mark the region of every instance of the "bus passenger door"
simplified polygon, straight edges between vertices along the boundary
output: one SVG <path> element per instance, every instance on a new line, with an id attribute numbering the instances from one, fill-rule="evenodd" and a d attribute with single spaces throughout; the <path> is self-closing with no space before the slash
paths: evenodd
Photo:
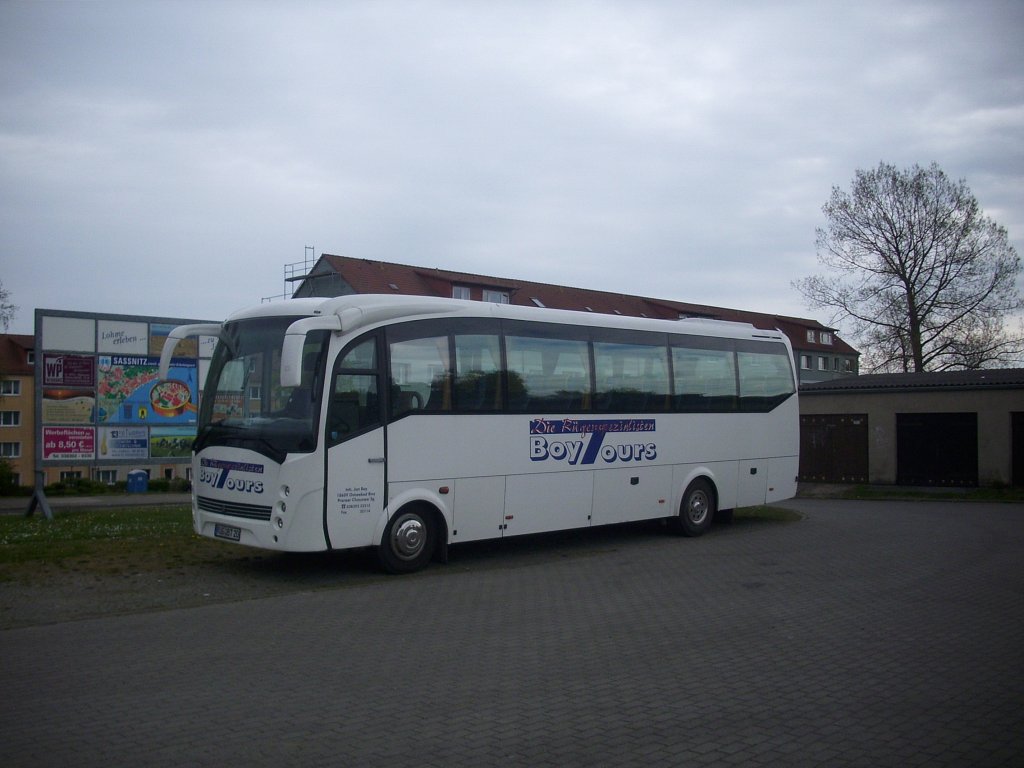
<path id="1" fill-rule="evenodd" d="M 331 378 L 330 399 L 326 413 L 325 436 L 327 449 L 325 495 L 325 531 L 331 548 L 338 549 L 372 545 L 375 528 L 386 501 L 385 486 L 386 460 L 379 377 L 376 364 L 379 359 L 376 334 L 354 341 L 340 356 Z"/>

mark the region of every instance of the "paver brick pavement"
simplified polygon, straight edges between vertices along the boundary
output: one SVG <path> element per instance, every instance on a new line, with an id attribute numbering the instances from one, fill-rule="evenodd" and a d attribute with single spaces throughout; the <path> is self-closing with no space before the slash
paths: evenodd
<path id="1" fill-rule="evenodd" d="M 793 524 L 738 523 L 696 540 L 673 539 L 648 526 L 455 550 L 451 564 L 412 576 L 349 583 L 341 571 L 336 588 L 209 606 L 0 631 L 4 724 L 0 760 L 4 766 L 91 765 L 629 766 L 748 765 L 905 766 L 1022 765 L 1024 749 L 1024 507 L 1011 505 L 800 500 L 789 503 L 806 517 Z"/>

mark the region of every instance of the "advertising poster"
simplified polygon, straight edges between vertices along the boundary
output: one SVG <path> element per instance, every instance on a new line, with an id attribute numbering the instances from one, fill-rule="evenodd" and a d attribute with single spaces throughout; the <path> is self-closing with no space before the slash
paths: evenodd
<path id="1" fill-rule="evenodd" d="M 87 352 L 95 352 L 96 346 L 96 320 L 79 318 L 64 317 L 44 314 L 40 317 L 42 328 L 42 348 L 48 350 L 57 350 Z"/>
<path id="2" fill-rule="evenodd" d="M 152 323 L 150 327 L 149 346 L 149 355 L 160 356 L 168 335 L 176 325 Z M 180 357 L 197 357 L 199 341 L 194 337 L 189 337 L 178 341 L 173 355 Z"/>
<path id="3" fill-rule="evenodd" d="M 43 387 L 80 387 L 93 388 L 96 383 L 96 365 L 94 356 L 62 354 L 43 354 Z"/>
<path id="4" fill-rule="evenodd" d="M 199 356 L 202 358 L 211 358 L 214 352 L 218 339 L 216 336 L 200 336 L 198 340 L 199 348 Z"/>
<path id="5" fill-rule="evenodd" d="M 96 430 L 92 427 L 42 427 L 43 449 L 43 460 L 91 460 L 95 458 L 95 444 Z"/>
<path id="6" fill-rule="evenodd" d="M 144 322 L 136 322 L 105 320 L 97 320 L 98 342 L 98 352 L 124 355 L 129 354 L 146 354 L 148 350 L 148 325 Z"/>
<path id="7" fill-rule="evenodd" d="M 96 395 L 94 389 L 83 390 L 44 389 L 42 395 L 42 424 L 90 424 L 94 423 Z"/>
<path id="8" fill-rule="evenodd" d="M 197 420 L 197 387 L 198 369 L 196 359 L 172 359 L 168 380 L 161 382 L 158 378 L 159 356 L 99 356 L 96 411 L 98 422 L 102 424 L 171 425 L 195 424 Z"/>
<path id="9" fill-rule="evenodd" d="M 148 430 L 144 427 L 99 428 L 99 449 L 97 459 L 145 459 L 149 458 Z"/>
<path id="10" fill-rule="evenodd" d="M 151 429 L 150 442 L 151 458 L 190 458 L 192 444 L 196 436 L 196 428 L 184 427 L 155 427 Z"/>

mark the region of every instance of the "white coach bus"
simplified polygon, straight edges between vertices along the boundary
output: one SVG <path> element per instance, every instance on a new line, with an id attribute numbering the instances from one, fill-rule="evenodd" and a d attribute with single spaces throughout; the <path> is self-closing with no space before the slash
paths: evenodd
<path id="1" fill-rule="evenodd" d="M 692 320 L 669 321 L 425 297 L 359 295 L 325 299 L 295 299 L 237 312 L 220 325 L 186 325 L 171 331 L 160 362 L 164 379 L 177 340 L 194 334 L 218 337 L 204 387 L 193 454 L 193 523 L 198 534 L 267 549 L 310 551 L 376 546 L 382 566 L 393 573 L 417 570 L 434 558 L 445 559 L 452 543 L 663 517 L 682 535 L 698 536 L 708 529 L 716 512 L 789 498 L 795 494 L 798 469 L 798 407 L 791 347 L 784 334 L 743 324 Z"/>

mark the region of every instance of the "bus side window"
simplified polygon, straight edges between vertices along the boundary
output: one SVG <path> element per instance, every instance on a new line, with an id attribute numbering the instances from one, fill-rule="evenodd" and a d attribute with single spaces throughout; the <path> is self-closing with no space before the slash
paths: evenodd
<path id="1" fill-rule="evenodd" d="M 347 374 L 341 373 L 336 376 L 328 420 L 329 437 L 332 443 L 341 441 L 350 435 L 364 431 L 380 423 L 376 374 Z"/>
<path id="2" fill-rule="evenodd" d="M 512 411 L 565 412 L 589 410 L 591 397 L 589 352 L 586 340 L 505 335 L 508 368 L 509 406 Z"/>
<path id="3" fill-rule="evenodd" d="M 667 348 L 662 346 L 620 343 L 594 342 L 595 372 L 597 387 L 594 399 L 594 410 L 598 412 L 659 412 L 667 410 L 670 389 L 668 371 Z"/>
<path id="4" fill-rule="evenodd" d="M 448 340 L 448 336 L 435 336 L 391 343 L 390 349 L 391 374 L 390 378 L 391 410 L 392 418 L 416 411 L 451 411 L 452 402 Z"/>
<path id="5" fill-rule="evenodd" d="M 376 342 L 374 338 L 369 338 L 350 349 L 338 363 L 332 388 L 327 420 L 328 443 L 332 445 L 379 425 L 381 421 L 378 387 L 378 376 L 375 370 L 376 360 Z"/>
<path id="6" fill-rule="evenodd" d="M 456 334 L 455 338 L 455 407 L 462 411 L 491 411 L 500 410 L 502 406 L 500 382 L 501 375 L 500 352 L 500 337 L 496 334 Z"/>
<path id="7" fill-rule="evenodd" d="M 706 348 L 672 347 L 675 387 L 675 410 L 682 412 L 731 412 L 737 409 L 737 394 L 735 356 L 732 351 Z"/>
<path id="8" fill-rule="evenodd" d="M 769 412 L 794 393 L 795 388 L 788 354 L 782 344 L 770 345 L 778 349 L 771 349 L 766 345 L 761 345 L 753 351 L 740 350 L 738 354 L 740 390 L 740 410 L 747 412 Z"/>

